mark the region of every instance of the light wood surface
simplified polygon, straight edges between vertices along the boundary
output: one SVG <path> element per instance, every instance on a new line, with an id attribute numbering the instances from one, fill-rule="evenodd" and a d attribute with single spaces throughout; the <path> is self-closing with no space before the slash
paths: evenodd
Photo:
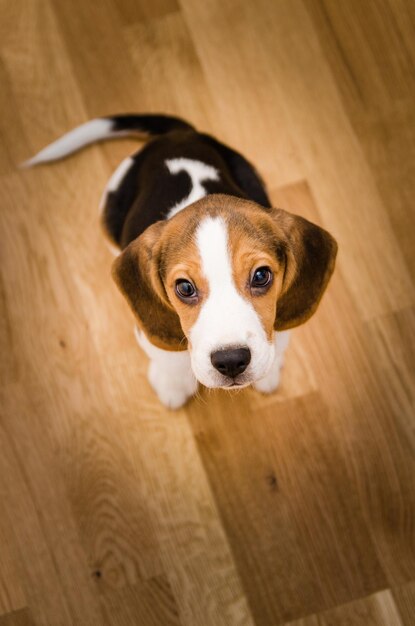
<path id="1" fill-rule="evenodd" d="M 415 229 L 415 4 L 409 0 L 220 0 L 16 0 L 0 2 L 0 261 L 0 373 L 2 382 L 0 436 L 0 626 L 166 626 L 367 626 L 415 626 L 415 314 L 413 289 Z M 133 341 L 131 313 L 110 278 L 111 257 L 99 228 L 97 205 L 111 172 L 138 144 L 128 139 L 92 147 L 60 163 L 21 173 L 16 165 L 72 127 L 95 116 L 124 111 L 176 113 L 245 153 L 264 176 L 275 204 L 318 222 L 337 237 L 340 249 L 336 273 L 315 318 L 293 333 L 280 390 L 267 398 L 249 389 L 236 395 L 203 391 L 184 409 L 171 413 L 161 407 L 146 379 L 147 360 Z"/>

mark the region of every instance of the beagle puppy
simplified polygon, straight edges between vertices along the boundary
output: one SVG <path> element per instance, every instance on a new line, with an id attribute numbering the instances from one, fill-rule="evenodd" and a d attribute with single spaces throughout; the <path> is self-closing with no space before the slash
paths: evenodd
<path id="1" fill-rule="evenodd" d="M 117 257 L 113 266 L 113 277 L 136 317 L 136 339 L 150 359 L 149 380 L 162 403 L 171 408 L 179 408 L 196 392 L 198 381 L 210 388 L 239 389 L 251 384 L 259 391 L 269 393 L 277 388 L 289 329 L 303 323 L 315 312 L 334 268 L 337 244 L 329 233 L 299 216 L 272 207 L 263 182 L 253 166 L 240 154 L 208 135 L 198 132 L 188 123 L 178 118 L 160 115 L 119 115 L 87 122 L 60 138 L 23 165 L 27 167 L 61 158 L 93 142 L 125 135 L 136 134 L 155 137 L 142 149 L 123 161 L 109 180 L 101 201 L 102 223 Z"/>

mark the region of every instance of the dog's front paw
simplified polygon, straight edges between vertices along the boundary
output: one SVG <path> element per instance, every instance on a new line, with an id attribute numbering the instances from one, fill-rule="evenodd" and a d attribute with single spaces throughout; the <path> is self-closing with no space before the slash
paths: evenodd
<path id="1" fill-rule="evenodd" d="M 181 407 L 196 393 L 198 384 L 192 372 L 190 372 L 184 376 L 180 377 L 165 372 L 153 362 L 151 361 L 148 372 L 148 378 L 150 383 L 163 405 L 170 409 L 177 409 Z"/>
<path id="2" fill-rule="evenodd" d="M 281 369 L 283 362 L 282 358 L 277 357 L 274 361 L 270 370 L 266 376 L 253 383 L 253 387 L 258 391 L 262 393 L 268 394 L 276 391 L 279 385 L 280 379 L 280 375 Z"/>

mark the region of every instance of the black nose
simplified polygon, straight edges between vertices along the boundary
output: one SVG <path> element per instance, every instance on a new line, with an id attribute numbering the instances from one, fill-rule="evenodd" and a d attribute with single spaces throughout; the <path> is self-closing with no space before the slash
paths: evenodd
<path id="1" fill-rule="evenodd" d="M 234 349 L 227 349 L 215 351 L 211 355 L 211 361 L 214 367 L 222 374 L 233 378 L 245 371 L 251 359 L 251 354 L 249 348 L 238 348 Z"/>

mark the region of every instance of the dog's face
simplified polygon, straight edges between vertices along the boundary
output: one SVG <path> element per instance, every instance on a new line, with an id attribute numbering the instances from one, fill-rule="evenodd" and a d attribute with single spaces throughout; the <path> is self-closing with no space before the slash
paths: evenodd
<path id="1" fill-rule="evenodd" d="M 190 242 L 171 258 L 165 276 L 165 286 L 169 300 L 177 312 L 190 349 L 192 366 L 197 379 L 208 387 L 229 387 L 244 386 L 264 376 L 273 362 L 274 354 L 273 336 L 277 297 L 280 292 L 282 282 L 283 266 L 276 253 L 273 235 L 260 234 L 260 229 L 239 214 L 237 219 L 219 213 L 213 216 L 206 215 L 198 225 Z"/>
<path id="2" fill-rule="evenodd" d="M 333 269 L 337 246 L 331 236 L 325 231 L 301 218 L 277 209 L 264 209 L 254 203 L 229 196 L 210 195 L 188 207 L 169 220 L 154 224 L 127 247 L 114 263 L 114 277 L 135 312 L 140 326 L 152 343 L 161 348 L 171 350 L 189 349 L 195 377 L 207 387 L 243 387 L 265 376 L 274 359 L 274 332 L 301 324 L 313 314 L 323 293 Z"/>

